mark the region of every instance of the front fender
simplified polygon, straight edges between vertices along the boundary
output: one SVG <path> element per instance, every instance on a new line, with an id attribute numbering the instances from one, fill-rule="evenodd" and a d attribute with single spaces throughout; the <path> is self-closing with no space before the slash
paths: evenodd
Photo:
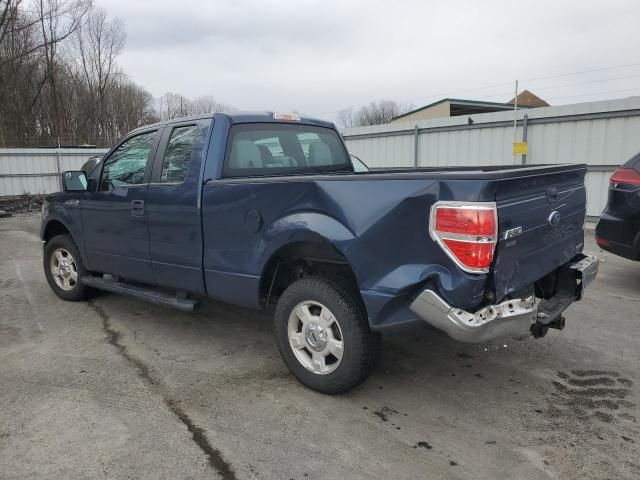
<path id="1" fill-rule="evenodd" d="M 90 270 L 90 264 L 85 252 L 83 231 L 80 204 L 80 200 L 76 199 L 68 199 L 63 201 L 50 201 L 41 225 L 40 233 L 40 237 L 44 242 L 46 232 L 53 222 L 58 222 L 68 231 L 81 254 L 83 264 Z"/>

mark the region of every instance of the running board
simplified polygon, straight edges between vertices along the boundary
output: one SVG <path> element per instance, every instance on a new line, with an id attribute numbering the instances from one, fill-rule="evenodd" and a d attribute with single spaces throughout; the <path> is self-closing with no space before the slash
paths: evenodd
<path id="1" fill-rule="evenodd" d="M 85 276 L 80 279 L 82 284 L 97 289 L 125 295 L 156 304 L 168 306 L 187 312 L 193 312 L 199 305 L 198 301 L 171 295 L 148 287 L 132 285 L 115 280 L 94 276 Z"/>

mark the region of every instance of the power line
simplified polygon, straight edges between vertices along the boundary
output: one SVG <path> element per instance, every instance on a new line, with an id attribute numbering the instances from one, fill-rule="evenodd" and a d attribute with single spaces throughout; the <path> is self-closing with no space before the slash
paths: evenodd
<path id="1" fill-rule="evenodd" d="M 523 82 L 534 82 L 538 81 L 584 74 L 611 70 L 629 67 L 640 66 L 640 62 L 625 64 L 578 71 L 531 78 L 520 80 Z M 444 93 L 403 99 L 403 101 L 408 102 L 436 98 L 451 98 L 461 93 L 465 93 L 484 90 L 509 85 L 513 85 L 513 81 L 496 84 Z M 628 78 L 635 78 L 640 76 L 640 74 L 620 77 L 561 85 L 553 85 L 541 87 L 537 87 L 536 90 L 543 90 L 594 83 L 598 83 Z M 313 113 L 309 114 L 318 116 L 336 114 L 344 110 L 348 110 L 348 108 L 339 110 Z M 493 98 L 502 97 L 502 94 L 496 94 L 484 98 Z M 570 97 L 561 97 L 564 98 L 572 98 Z M 612 93 L 618 92 L 614 90 Z"/>
<path id="2" fill-rule="evenodd" d="M 620 80 L 624 79 L 635 78 L 640 77 L 640 74 L 633 74 L 635 75 L 630 75 L 618 77 L 613 77 L 605 79 L 601 79 L 588 81 L 569 84 L 557 85 L 553 85 L 542 87 L 536 87 L 536 91 L 567 87 L 583 85 L 597 83 Z"/>
<path id="3" fill-rule="evenodd" d="M 640 62 L 633 63 L 600 68 L 560 74 L 519 80 L 522 82 L 532 82 L 536 81 L 570 76 L 609 70 L 635 66 L 640 66 Z M 513 81 L 469 89 L 454 91 L 455 94 L 477 91 L 509 85 L 513 85 Z M 416 97 L 409 99 L 405 99 L 405 101 L 411 101 L 429 98 L 447 97 L 450 92 L 439 94 L 422 97 Z M 543 87 L 541 88 L 537 88 L 537 90 L 549 88 L 551 87 Z M 629 77 L 619 77 L 622 78 L 631 78 Z M 634 75 L 634 77 L 640 76 L 640 75 Z"/>
<path id="4" fill-rule="evenodd" d="M 634 88 L 617 90 L 612 90 L 600 92 L 596 92 L 587 94 L 582 94 L 559 97 L 548 98 L 550 100 L 560 100 L 568 98 L 572 98 L 592 96 L 602 95 L 627 92 L 638 91 L 640 90 L 640 86 Z"/>
<path id="5" fill-rule="evenodd" d="M 525 79 L 522 81 L 527 81 L 529 82 L 548 79 L 557 78 L 582 74 L 609 70 L 628 67 L 636 66 L 640 66 L 640 62 L 639 62 L 614 66 L 593 69 L 567 73 L 549 76 L 537 77 L 535 78 Z"/>

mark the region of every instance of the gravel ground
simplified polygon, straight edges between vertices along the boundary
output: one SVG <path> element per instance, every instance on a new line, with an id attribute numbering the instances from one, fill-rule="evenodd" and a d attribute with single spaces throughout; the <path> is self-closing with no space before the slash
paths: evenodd
<path id="1" fill-rule="evenodd" d="M 640 265 L 600 252 L 588 235 L 587 250 L 604 258 L 599 277 L 588 291 L 585 300 L 570 307 L 564 332 L 552 331 L 544 340 L 506 341 L 480 345 L 463 345 L 426 326 L 385 336 L 383 358 L 371 379 L 353 392 L 335 397 L 323 396 L 298 385 L 281 362 L 274 341 L 270 315 L 207 300 L 197 314 L 187 314 L 110 294 L 102 294 L 89 303 L 63 303 L 49 290 L 42 272 L 38 214 L 17 214 L 0 222 L 0 478 L 297 479 L 405 479 L 428 478 L 479 479 L 640 479 Z"/>
<path id="2" fill-rule="evenodd" d="M 43 195 L 36 195 L 24 194 L 26 195 L 12 196 L 0 196 L 0 212 L 4 212 L 10 216 L 12 214 L 33 212 L 34 211 L 40 211 L 42 205 Z"/>

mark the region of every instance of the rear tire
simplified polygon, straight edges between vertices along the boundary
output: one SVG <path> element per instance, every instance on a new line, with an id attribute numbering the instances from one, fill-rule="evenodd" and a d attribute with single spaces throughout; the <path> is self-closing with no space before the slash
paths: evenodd
<path id="1" fill-rule="evenodd" d="M 280 354 L 292 374 L 302 383 L 312 389 L 325 394 L 336 394 L 350 390 L 365 380 L 372 372 L 380 355 L 381 347 L 381 335 L 370 330 L 364 305 L 354 292 L 339 283 L 323 277 L 308 277 L 297 281 L 288 287 L 280 298 L 275 311 L 275 334 Z"/>
<path id="2" fill-rule="evenodd" d="M 96 291 L 80 282 L 81 277 L 91 274 L 84 267 L 78 248 L 69 234 L 55 236 L 47 242 L 44 248 L 43 263 L 46 278 L 50 287 L 56 295 L 64 300 L 71 301 L 80 301 L 88 299 Z"/>

